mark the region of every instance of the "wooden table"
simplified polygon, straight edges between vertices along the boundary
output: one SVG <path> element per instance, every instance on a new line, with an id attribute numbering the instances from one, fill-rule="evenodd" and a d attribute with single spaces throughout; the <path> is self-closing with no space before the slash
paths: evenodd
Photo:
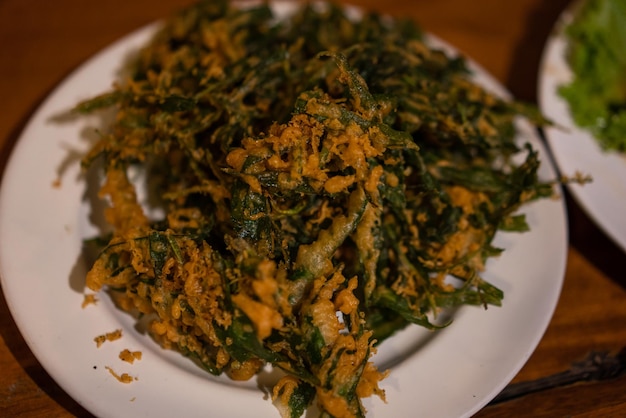
<path id="1" fill-rule="evenodd" d="M 102 48 L 135 28 L 167 15 L 190 1 L 109 0 L 104 2 L 88 2 L 81 0 L 1 0 L 0 8 L 0 168 L 4 168 L 14 143 L 33 112 L 45 97 L 71 70 Z M 622 269 L 626 256 L 592 222 L 568 196 L 570 234 L 567 269 L 562 295 L 553 318 L 539 346 L 505 392 L 515 389 L 520 382 L 529 382 L 566 371 L 596 351 L 614 355 L 626 346 L 626 275 Z M 400 16 L 412 16 L 427 30 L 443 38 L 477 61 L 506 86 L 518 99 L 535 101 L 538 63 L 544 42 L 555 20 L 568 0 L 414 0 L 351 0 L 355 4 Z M 90 415 L 60 388 L 41 366 L 26 345 L 10 315 L 4 297 L 0 297 L 0 416 L 58 417 Z M 476 417 L 525 416 L 626 416 L 626 374 L 611 379 L 570 384 L 526 394 L 508 401 L 489 404 Z"/>

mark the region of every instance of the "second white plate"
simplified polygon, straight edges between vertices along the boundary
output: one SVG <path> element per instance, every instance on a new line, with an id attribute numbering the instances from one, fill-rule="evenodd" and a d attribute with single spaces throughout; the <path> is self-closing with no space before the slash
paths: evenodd
<path id="1" fill-rule="evenodd" d="M 546 43 L 540 67 L 538 98 L 541 110 L 548 118 L 555 122 L 555 126 L 545 129 L 548 142 L 560 171 L 564 176 L 573 176 L 577 173 L 592 176 L 592 182 L 583 185 L 575 184 L 568 184 L 568 188 L 576 200 L 586 212 L 607 235 L 626 252 L 626 174 L 626 155 L 602 149 L 596 139 L 588 132 L 576 126 L 570 113 L 568 104 L 558 93 L 558 87 L 571 81 L 572 74 L 566 60 L 567 40 L 563 33 L 564 28 L 572 19 L 572 8 L 564 10 Z"/>

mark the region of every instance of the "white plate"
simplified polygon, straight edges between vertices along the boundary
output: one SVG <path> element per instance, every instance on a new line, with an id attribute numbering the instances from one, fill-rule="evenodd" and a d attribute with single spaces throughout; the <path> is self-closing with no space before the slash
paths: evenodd
<path id="1" fill-rule="evenodd" d="M 545 130 L 547 140 L 552 151 L 557 165 L 563 175 L 571 176 L 578 172 L 593 177 L 593 182 L 584 185 L 568 184 L 568 188 L 576 200 L 585 211 L 608 236 L 626 252 L 626 155 L 611 151 L 604 151 L 590 133 L 577 127 L 571 116 L 567 102 L 558 95 L 557 89 L 572 80 L 572 74 L 565 57 L 567 42 L 562 30 L 572 20 L 572 10 L 579 2 L 574 2 L 572 7 L 567 9 L 562 13 L 546 43 L 540 67 L 538 100 L 542 111 L 546 116 L 555 122 L 557 127 L 550 127 Z"/>
<path id="2" fill-rule="evenodd" d="M 80 173 L 76 157 L 90 146 L 82 134 L 94 121 L 82 119 L 58 123 L 52 119 L 79 101 L 109 88 L 123 59 L 148 39 L 155 27 L 148 27 L 128 36 L 95 56 L 67 78 L 42 105 L 28 124 L 16 146 L 7 167 L 0 195 L 0 270 L 4 292 L 13 316 L 27 343 L 43 366 L 65 391 L 88 410 L 100 417 L 171 417 L 183 413 L 187 417 L 278 417 L 278 413 L 256 381 L 240 384 L 210 376 L 176 353 L 162 350 L 136 326 L 130 317 L 114 308 L 104 294 L 97 305 L 82 308 L 84 277 L 87 267 L 81 255 L 81 241 L 95 232 L 90 222 L 89 196 L 85 196 L 85 180 Z M 485 277 L 505 292 L 504 306 L 500 308 L 463 307 L 456 312 L 454 324 L 435 335 L 414 327 L 385 342 L 379 351 L 378 362 L 391 365 L 391 375 L 381 384 L 387 393 L 387 405 L 376 398 L 365 400 L 371 417 L 469 417 L 495 396 L 514 376 L 530 356 L 545 331 L 558 299 L 564 274 L 567 242 L 565 211 L 562 201 L 546 199 L 523 208 L 533 231 L 524 234 L 502 233 L 497 235 L 495 244 L 507 249 L 499 259 L 489 261 Z M 120 328 L 124 331 L 121 339 L 96 348 L 93 337 Z M 545 156 L 544 150 L 533 128 L 522 123 L 520 139 L 529 141 Z M 143 358 L 132 365 L 119 361 L 118 354 L 124 348 L 143 351 Z M 492 77 L 476 66 L 477 80 L 500 94 L 507 94 Z M 138 378 L 130 384 L 121 384 L 105 370 L 105 366 Z M 545 179 L 552 179 L 556 173 L 545 158 L 539 175 Z M 61 187 L 52 187 L 58 177 Z"/>

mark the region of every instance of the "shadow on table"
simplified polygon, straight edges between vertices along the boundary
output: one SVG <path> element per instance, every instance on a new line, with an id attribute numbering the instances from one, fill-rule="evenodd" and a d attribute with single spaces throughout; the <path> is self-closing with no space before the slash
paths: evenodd
<path id="1" fill-rule="evenodd" d="M 568 217 L 570 240 L 570 244 L 582 254 L 598 269 L 605 275 L 625 289 L 626 287 L 626 275 L 624 272 L 624 263 L 626 260 L 626 254 L 605 234 L 596 225 L 586 214 L 570 195 L 566 191 L 566 201 L 568 209 Z"/>
<path id="2" fill-rule="evenodd" d="M 526 31 L 516 47 L 513 56 L 513 60 L 509 76 L 506 81 L 506 86 L 517 99 L 530 102 L 535 102 L 537 97 L 537 87 L 539 67 L 545 43 L 560 14 L 568 5 L 571 0 L 551 0 L 540 2 L 535 10 L 529 15 L 526 24 Z"/>

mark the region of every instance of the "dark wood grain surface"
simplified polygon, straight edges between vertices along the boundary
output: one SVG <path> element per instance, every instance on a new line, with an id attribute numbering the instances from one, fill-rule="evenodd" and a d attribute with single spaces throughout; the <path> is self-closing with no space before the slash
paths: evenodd
<path id="1" fill-rule="evenodd" d="M 561 297 L 551 322 L 537 349 L 503 394 L 514 394 L 513 398 L 490 404 L 478 413 L 476 417 L 595 417 L 626 416 L 626 376 L 616 369 L 604 376 L 579 376 L 578 382 L 553 385 L 555 376 L 575 371 L 576 366 L 600 354 L 619 363 L 619 353 L 626 345 L 626 275 L 622 269 L 626 260 L 626 255 L 604 235 L 570 197 L 566 196 L 570 231 L 567 269 Z M 32 113 L 53 88 L 81 63 L 102 48 L 136 28 L 165 16 L 191 2 L 182 0 L 111 0 L 104 2 L 89 2 L 82 0 L 0 0 L 0 169 L 4 169 L 13 146 Z M 553 24 L 569 1 L 563 0 L 413 0 L 356 0 L 345 2 L 399 16 L 410 16 L 419 22 L 423 28 L 448 41 L 487 69 L 518 98 L 533 102 L 536 98 L 537 72 L 543 45 Z M 4 295 L 0 295 L 0 417 L 50 417 L 91 416 L 59 387 L 40 365 L 29 349 L 12 319 Z"/>

